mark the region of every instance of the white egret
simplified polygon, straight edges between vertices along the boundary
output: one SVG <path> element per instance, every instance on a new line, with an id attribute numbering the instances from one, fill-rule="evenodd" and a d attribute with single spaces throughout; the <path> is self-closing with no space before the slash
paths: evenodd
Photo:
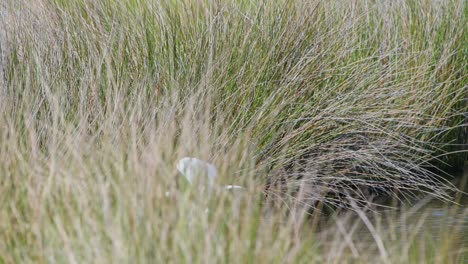
<path id="1" fill-rule="evenodd" d="M 214 165 L 199 159 L 190 157 L 184 157 L 178 162 L 176 167 L 182 175 L 184 175 L 188 182 L 192 185 L 196 184 L 197 182 L 204 185 L 208 184 L 211 190 L 215 185 L 215 180 L 218 174 L 216 166 Z M 226 185 L 223 189 L 235 191 L 243 190 L 244 187 L 236 185 Z"/>

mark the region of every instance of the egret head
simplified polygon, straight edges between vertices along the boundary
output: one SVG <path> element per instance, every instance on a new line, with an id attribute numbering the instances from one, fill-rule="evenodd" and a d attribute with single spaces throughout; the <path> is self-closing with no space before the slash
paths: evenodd
<path id="1" fill-rule="evenodd" d="M 190 184 L 195 184 L 196 182 L 200 182 L 203 184 L 209 184 L 210 187 L 213 187 L 215 179 L 217 176 L 217 171 L 216 167 L 212 164 L 203 161 L 196 158 L 184 157 L 178 163 L 176 167 L 181 174 L 187 179 Z"/>

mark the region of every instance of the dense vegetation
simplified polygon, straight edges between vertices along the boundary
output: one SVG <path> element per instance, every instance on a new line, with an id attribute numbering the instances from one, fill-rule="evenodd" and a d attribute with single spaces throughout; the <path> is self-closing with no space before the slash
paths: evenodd
<path id="1" fill-rule="evenodd" d="M 403 202 L 427 194 L 446 201 L 453 200 L 455 187 L 445 172 L 462 167 L 466 159 L 468 98 L 468 5 L 465 0 L 383 1 L 265 1 L 80 0 L 76 1 L 60 0 L 21 1 L 6 0 L 0 6 L 0 262 L 126 262 L 156 260 L 182 262 L 304 261 L 308 260 L 340 262 L 351 256 L 358 261 L 461 261 L 464 250 L 453 237 L 427 246 L 418 231 L 400 236 L 373 224 L 365 212 L 375 197 L 394 197 Z M 219 193 L 219 198 L 204 200 L 214 208 L 208 215 L 193 209 L 192 200 L 202 199 L 184 185 L 175 168 L 176 161 L 185 156 L 195 156 L 216 164 L 220 172 L 220 181 L 248 186 L 240 211 L 231 205 L 230 195 Z M 310 225 L 303 226 L 301 214 L 343 207 L 351 208 L 371 231 L 374 242 L 355 244 L 353 234 L 359 223 L 350 215 L 329 215 L 331 232 L 324 229 L 315 213 Z M 168 199 L 164 193 L 169 190 L 176 195 Z M 286 211 L 289 218 L 276 211 Z"/>

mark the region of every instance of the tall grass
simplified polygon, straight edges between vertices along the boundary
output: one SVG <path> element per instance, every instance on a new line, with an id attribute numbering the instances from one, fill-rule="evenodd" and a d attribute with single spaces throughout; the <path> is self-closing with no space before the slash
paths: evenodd
<path id="1" fill-rule="evenodd" d="M 423 260 L 460 260 L 463 252 L 448 238 L 442 242 L 447 248 L 419 243 L 416 233 L 403 243 L 391 244 L 399 239 L 374 226 L 373 238 L 376 242 L 357 246 L 351 231 L 353 217 L 336 219 L 332 225 L 332 244 L 327 246 L 327 232 L 317 232 L 315 224 L 303 226 L 296 213 L 289 224 L 270 209 L 277 205 L 279 211 L 309 212 L 314 209 L 347 207 L 363 213 L 373 196 L 396 195 L 403 200 L 425 193 L 449 201 L 454 187 L 436 171 L 448 166 L 460 166 L 467 157 L 460 145 L 466 144 L 466 126 L 468 74 L 467 5 L 463 0 L 419 1 L 143 1 L 41 0 L 37 1 L 5 1 L 0 4 L 0 175 L 1 232 L 0 255 L 4 262 L 126 262 L 154 260 L 158 262 L 240 262 L 319 261 L 340 262 L 348 257 L 361 261 L 408 261 L 414 257 Z M 210 161 L 219 167 L 221 182 L 249 186 L 241 211 L 231 206 L 228 193 L 201 203 L 215 203 L 208 214 L 201 213 L 191 202 L 202 198 L 185 188 L 175 169 L 176 160 L 185 156 L 194 156 Z M 169 190 L 177 195 L 169 199 L 164 194 Z M 365 220 L 364 225 L 373 226 L 372 220 Z"/>

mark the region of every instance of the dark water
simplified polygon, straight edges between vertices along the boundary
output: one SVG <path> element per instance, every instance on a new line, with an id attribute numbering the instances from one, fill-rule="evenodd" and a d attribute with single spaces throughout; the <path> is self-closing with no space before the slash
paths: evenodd
<path id="1" fill-rule="evenodd" d="M 423 227 L 421 231 L 431 234 L 432 238 L 436 240 L 448 232 L 456 233 L 459 237 L 464 245 L 468 246 L 468 187 L 466 182 L 468 179 L 468 167 L 466 167 L 463 173 L 456 178 L 462 179 L 458 186 L 463 191 L 456 196 L 453 203 L 448 203 L 433 199 L 427 198 L 416 202 L 401 218 L 398 229 L 403 232 L 408 231 L 416 225 L 419 221 L 423 221 Z"/>
<path id="2" fill-rule="evenodd" d="M 468 169 L 467 167 L 462 175 L 458 175 L 457 179 L 462 179 L 460 183 L 456 186 L 466 194 L 460 193 L 455 197 L 453 203 L 445 202 L 429 197 L 424 198 L 406 205 L 399 209 L 391 209 L 380 212 L 375 216 L 369 215 L 372 220 L 382 219 L 379 229 L 385 233 L 391 233 L 396 237 L 407 237 L 407 235 L 416 232 L 421 235 L 421 239 L 430 239 L 431 242 L 436 242 L 442 239 L 452 238 L 457 240 L 463 247 L 468 247 Z M 370 235 L 369 230 L 366 226 L 362 226 L 362 229 L 358 229 L 359 239 L 373 239 Z M 463 179 L 467 182 L 463 184 Z M 376 223 L 376 221 L 371 222 Z"/>

